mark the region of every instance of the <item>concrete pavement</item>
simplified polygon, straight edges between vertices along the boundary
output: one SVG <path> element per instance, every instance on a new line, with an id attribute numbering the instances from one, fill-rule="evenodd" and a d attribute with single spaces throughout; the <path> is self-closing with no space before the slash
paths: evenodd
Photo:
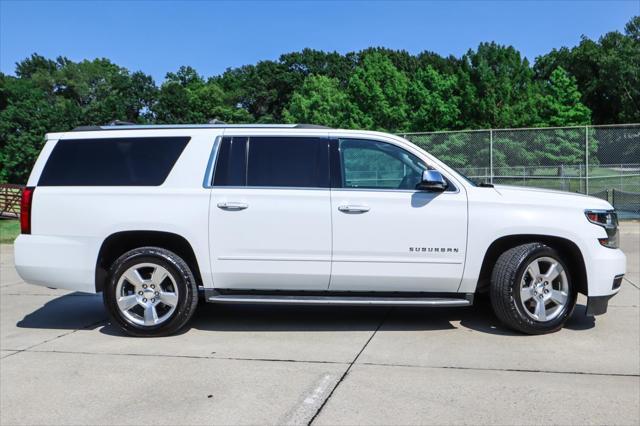
<path id="1" fill-rule="evenodd" d="M 24 285 L 14 271 L 11 245 L 0 247 L 0 424 L 8 424 L 366 424 L 638 424 L 640 417 L 640 223 L 623 223 L 622 244 L 628 258 L 628 275 L 620 294 L 611 300 L 608 314 L 593 319 L 584 317 L 584 298 L 565 329 L 548 336 L 523 336 L 511 332 L 498 323 L 486 302 L 463 309 L 415 309 L 201 305 L 190 327 L 180 335 L 155 339 L 138 339 L 122 336 L 108 321 L 100 297 Z"/>

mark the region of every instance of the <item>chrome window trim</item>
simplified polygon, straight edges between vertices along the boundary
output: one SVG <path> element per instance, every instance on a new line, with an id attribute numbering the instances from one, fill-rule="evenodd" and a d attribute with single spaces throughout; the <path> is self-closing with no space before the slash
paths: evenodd
<path id="1" fill-rule="evenodd" d="M 346 188 L 315 187 L 286 187 L 264 186 L 213 186 L 212 189 L 233 189 L 237 190 L 242 189 L 258 189 L 281 190 L 313 190 L 318 191 L 323 190 L 337 192 L 341 191 L 350 192 L 354 191 L 367 192 L 391 192 L 414 193 L 426 193 L 449 194 L 456 194 L 460 192 L 456 186 L 456 191 L 432 191 L 422 190 L 400 189 L 382 189 Z"/>
<path id="2" fill-rule="evenodd" d="M 400 189 L 372 188 L 331 188 L 332 191 L 345 191 L 352 192 L 350 191 L 371 192 L 391 192 L 414 193 L 424 193 L 447 194 L 456 194 L 460 192 L 459 188 L 455 185 L 451 184 L 455 187 L 455 191 L 434 191 L 422 190 Z"/>
<path id="3" fill-rule="evenodd" d="M 209 158 L 203 181 L 203 188 L 213 188 L 213 178 L 215 171 L 215 167 L 217 159 L 219 149 L 223 135 L 218 135 L 214 140 L 211 152 Z"/>
<path id="4" fill-rule="evenodd" d="M 210 189 L 244 189 L 285 190 L 311 190 L 318 191 L 322 190 L 333 191 L 349 191 L 372 192 L 390 192 L 413 193 L 436 193 L 435 191 L 415 190 L 409 189 L 361 188 L 327 187 L 289 187 L 267 186 L 214 186 L 213 181 L 219 150 L 223 137 L 244 137 L 251 138 L 251 136 L 245 135 L 232 135 L 223 134 L 216 136 L 214 141 L 203 181 L 203 187 Z M 460 193 L 459 187 L 451 182 L 451 178 L 445 173 L 444 175 L 455 188 L 455 191 L 448 191 L 436 192 L 440 194 L 456 194 Z M 406 150 L 405 148 L 384 140 L 370 139 L 378 142 L 389 143 L 401 149 Z M 319 136 L 318 139 L 337 140 L 338 138 Z M 278 135 L 285 137 L 299 137 L 299 135 Z"/>
<path id="5" fill-rule="evenodd" d="M 260 189 L 281 190 L 324 190 L 328 191 L 332 189 L 329 187 L 289 187 L 267 186 L 212 186 L 213 189 L 236 189 L 234 190 L 243 189 Z"/>

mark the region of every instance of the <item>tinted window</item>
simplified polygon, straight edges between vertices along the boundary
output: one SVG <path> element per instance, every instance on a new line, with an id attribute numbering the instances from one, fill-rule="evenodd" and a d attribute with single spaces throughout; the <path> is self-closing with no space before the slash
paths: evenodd
<path id="1" fill-rule="evenodd" d="M 61 140 L 57 142 L 44 168 L 38 184 L 42 186 L 151 186 L 162 185 L 190 138 L 186 137 L 150 137 L 148 138 L 114 138 Z"/>
<path id="2" fill-rule="evenodd" d="M 289 187 L 329 187 L 328 147 L 328 140 L 319 138 L 297 137 L 251 137 L 249 143 L 247 174 L 247 186 Z"/>
<path id="3" fill-rule="evenodd" d="M 343 188 L 398 189 L 415 189 L 421 179 L 423 171 L 427 169 L 426 164 L 417 157 L 394 145 L 377 141 L 361 140 L 340 140 L 340 148 L 343 176 Z"/>
<path id="4" fill-rule="evenodd" d="M 217 162 L 215 167 L 214 186 L 242 186 L 246 185 L 246 158 L 247 142 L 248 138 L 244 137 L 238 137 L 232 138 L 223 138 L 219 149 Z"/>

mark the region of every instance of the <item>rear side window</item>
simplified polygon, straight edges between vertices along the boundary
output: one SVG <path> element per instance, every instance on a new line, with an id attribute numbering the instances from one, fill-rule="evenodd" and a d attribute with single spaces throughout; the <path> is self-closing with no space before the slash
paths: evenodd
<path id="1" fill-rule="evenodd" d="M 226 137 L 223 138 L 219 149 L 213 184 L 215 186 L 246 186 L 246 154 L 248 138 L 244 137 Z"/>
<path id="2" fill-rule="evenodd" d="M 41 176 L 38 185 L 43 186 L 157 186 L 163 183 L 190 139 L 189 137 L 147 137 L 143 138 L 112 138 L 59 140 L 49 157 Z"/>
<path id="3" fill-rule="evenodd" d="M 250 139 L 248 156 L 247 179 L 247 186 L 292 187 L 329 187 L 328 155 L 328 143 L 327 139 L 295 137 L 261 137 Z"/>
<path id="4" fill-rule="evenodd" d="M 249 138 L 224 138 L 221 144 L 215 171 L 214 186 L 282 187 L 303 188 L 329 188 L 329 162 L 328 139 L 309 137 L 251 137 Z"/>

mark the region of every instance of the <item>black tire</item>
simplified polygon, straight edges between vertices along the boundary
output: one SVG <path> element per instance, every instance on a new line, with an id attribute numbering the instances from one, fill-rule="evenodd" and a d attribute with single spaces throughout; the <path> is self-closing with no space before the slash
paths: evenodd
<path id="1" fill-rule="evenodd" d="M 193 274 L 186 262 L 173 252 L 159 247 L 142 247 L 130 251 L 119 257 L 110 268 L 107 284 L 103 292 L 103 301 L 112 322 L 128 335 L 139 337 L 165 336 L 173 334 L 180 330 L 190 319 L 194 313 L 198 303 L 198 293 L 197 284 Z M 131 267 L 143 263 L 149 263 L 162 266 L 171 276 L 177 288 L 177 303 L 173 312 L 162 323 L 155 325 L 143 325 L 134 323 L 124 315 L 118 307 L 116 291 L 118 282 L 121 276 Z"/>
<path id="2" fill-rule="evenodd" d="M 570 271 L 557 251 L 543 243 L 529 243 L 512 248 L 504 252 L 498 259 L 492 271 L 490 293 L 491 304 L 496 315 L 505 325 L 514 330 L 527 334 L 544 334 L 554 332 L 561 328 L 572 313 L 576 303 L 577 293 L 571 279 Z M 520 283 L 530 263 L 542 257 L 548 257 L 557 261 L 563 268 L 567 278 L 569 288 L 566 302 L 556 317 L 547 321 L 539 321 L 529 316 L 521 302 L 520 289 Z"/>

